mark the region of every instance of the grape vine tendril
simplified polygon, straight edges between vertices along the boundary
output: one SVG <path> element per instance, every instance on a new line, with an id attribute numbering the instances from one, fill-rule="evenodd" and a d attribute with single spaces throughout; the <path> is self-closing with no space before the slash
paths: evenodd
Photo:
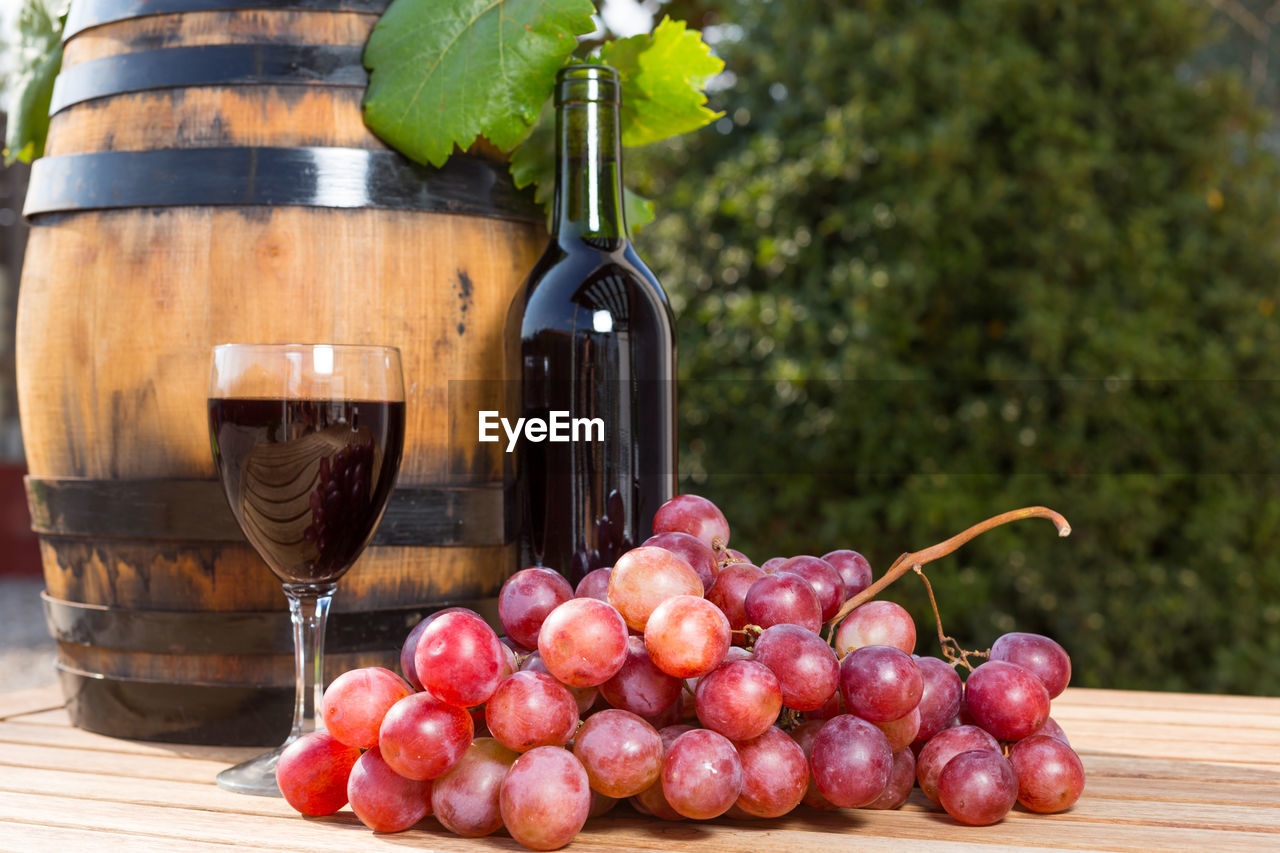
<path id="1" fill-rule="evenodd" d="M 991 650 L 981 651 L 972 651 L 964 649 L 955 639 L 945 633 L 934 593 L 930 582 L 924 573 L 921 564 L 912 564 L 911 569 L 918 575 L 924 584 L 928 595 L 935 619 L 941 651 L 946 661 L 954 667 L 963 666 L 971 672 L 975 666 L 969 661 L 969 657 L 988 658 Z"/>
<path id="2" fill-rule="evenodd" d="M 914 570 L 922 576 L 921 568 L 928 563 L 952 553 L 963 545 L 985 532 L 1010 522 L 1028 518 L 1044 518 L 1053 522 L 1060 537 L 1067 537 L 1071 531 L 1070 523 L 1059 513 L 1044 506 L 1036 506 L 1017 509 L 999 514 L 976 524 L 942 542 L 916 552 L 905 553 L 898 557 L 882 577 L 870 586 L 848 600 L 828 623 L 828 641 L 832 638 L 839 623 L 857 607 L 873 599 L 881 592 L 908 572 Z M 944 640 L 944 654 L 949 649 Z M 940 636 L 944 637 L 939 620 Z"/>

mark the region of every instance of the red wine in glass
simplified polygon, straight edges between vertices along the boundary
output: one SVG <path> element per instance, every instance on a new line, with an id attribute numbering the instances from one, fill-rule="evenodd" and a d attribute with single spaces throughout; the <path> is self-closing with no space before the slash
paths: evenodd
<path id="1" fill-rule="evenodd" d="M 342 576 L 367 545 L 384 511 L 399 464 L 404 432 L 404 403 L 367 400 L 253 399 L 209 399 L 209 420 L 215 460 L 230 505 L 248 539 L 283 583 L 332 583 Z"/>

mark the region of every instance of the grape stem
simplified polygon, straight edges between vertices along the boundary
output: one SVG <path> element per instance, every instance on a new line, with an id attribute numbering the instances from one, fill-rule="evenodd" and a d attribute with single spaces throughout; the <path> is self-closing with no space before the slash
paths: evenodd
<path id="1" fill-rule="evenodd" d="M 934 593 L 930 582 L 919 564 L 914 564 L 911 568 L 920 578 L 925 586 L 935 618 L 940 646 L 943 656 L 953 667 L 964 666 L 971 672 L 975 666 L 970 662 L 969 657 L 988 658 L 991 651 L 972 651 L 964 649 L 957 640 L 945 633 Z"/>
<path id="2" fill-rule="evenodd" d="M 1062 515 L 1046 507 L 1037 506 L 1017 509 L 994 516 L 976 524 L 944 541 L 917 552 L 904 553 L 895 561 L 880 579 L 848 600 L 828 623 L 833 633 L 835 628 L 852 610 L 873 599 L 886 588 L 910 571 L 919 571 L 924 565 L 948 555 L 982 533 L 1010 522 L 1028 518 L 1044 518 L 1053 522 L 1060 537 L 1067 537 L 1071 531 L 1070 525 Z"/>

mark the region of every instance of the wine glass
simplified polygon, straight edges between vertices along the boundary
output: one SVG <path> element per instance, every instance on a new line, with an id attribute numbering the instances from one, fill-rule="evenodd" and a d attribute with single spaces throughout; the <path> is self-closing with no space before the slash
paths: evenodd
<path id="1" fill-rule="evenodd" d="M 209 423 L 214 461 L 231 509 L 248 541 L 280 580 L 289 603 L 295 647 L 296 696 L 291 733 L 282 746 L 218 774 L 218 785 L 241 793 L 280 796 L 274 772 L 280 754 L 296 737 L 323 726 L 320 711 L 324 672 L 323 647 L 326 618 L 337 580 L 347 571 L 370 541 L 386 506 L 401 460 L 404 434 L 404 390 L 400 354 L 395 347 L 318 344 L 230 344 L 214 347 L 208 405 Z"/>

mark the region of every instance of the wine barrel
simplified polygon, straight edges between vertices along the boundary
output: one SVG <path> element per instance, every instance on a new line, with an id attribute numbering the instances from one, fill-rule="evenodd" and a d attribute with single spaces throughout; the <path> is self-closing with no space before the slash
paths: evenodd
<path id="1" fill-rule="evenodd" d="M 118 736 L 190 742 L 267 745 L 284 738 L 292 709 L 292 636 L 279 583 L 243 539 L 215 478 L 208 435 L 206 399 L 212 345 L 227 342 L 379 343 L 401 347 L 406 381 L 406 447 L 396 490 L 373 544 L 339 584 L 328 636 L 329 675 L 356 664 L 389 663 L 408 629 L 425 611 L 456 603 L 489 606 L 511 567 L 510 484 L 501 445 L 462 440 L 478 410 L 501 407 L 502 327 L 511 298 L 546 239 L 539 214 L 527 195 L 515 192 L 499 159 L 460 153 L 440 170 L 419 168 L 381 143 L 362 124 L 363 44 L 388 0 L 73 0 L 66 28 L 64 64 L 55 86 L 46 156 L 35 163 L 25 212 L 32 226 L 20 294 L 17 347 L 20 412 L 29 468 L 28 497 L 43 556 L 46 618 L 58 645 L 57 668 L 77 726 Z"/>

